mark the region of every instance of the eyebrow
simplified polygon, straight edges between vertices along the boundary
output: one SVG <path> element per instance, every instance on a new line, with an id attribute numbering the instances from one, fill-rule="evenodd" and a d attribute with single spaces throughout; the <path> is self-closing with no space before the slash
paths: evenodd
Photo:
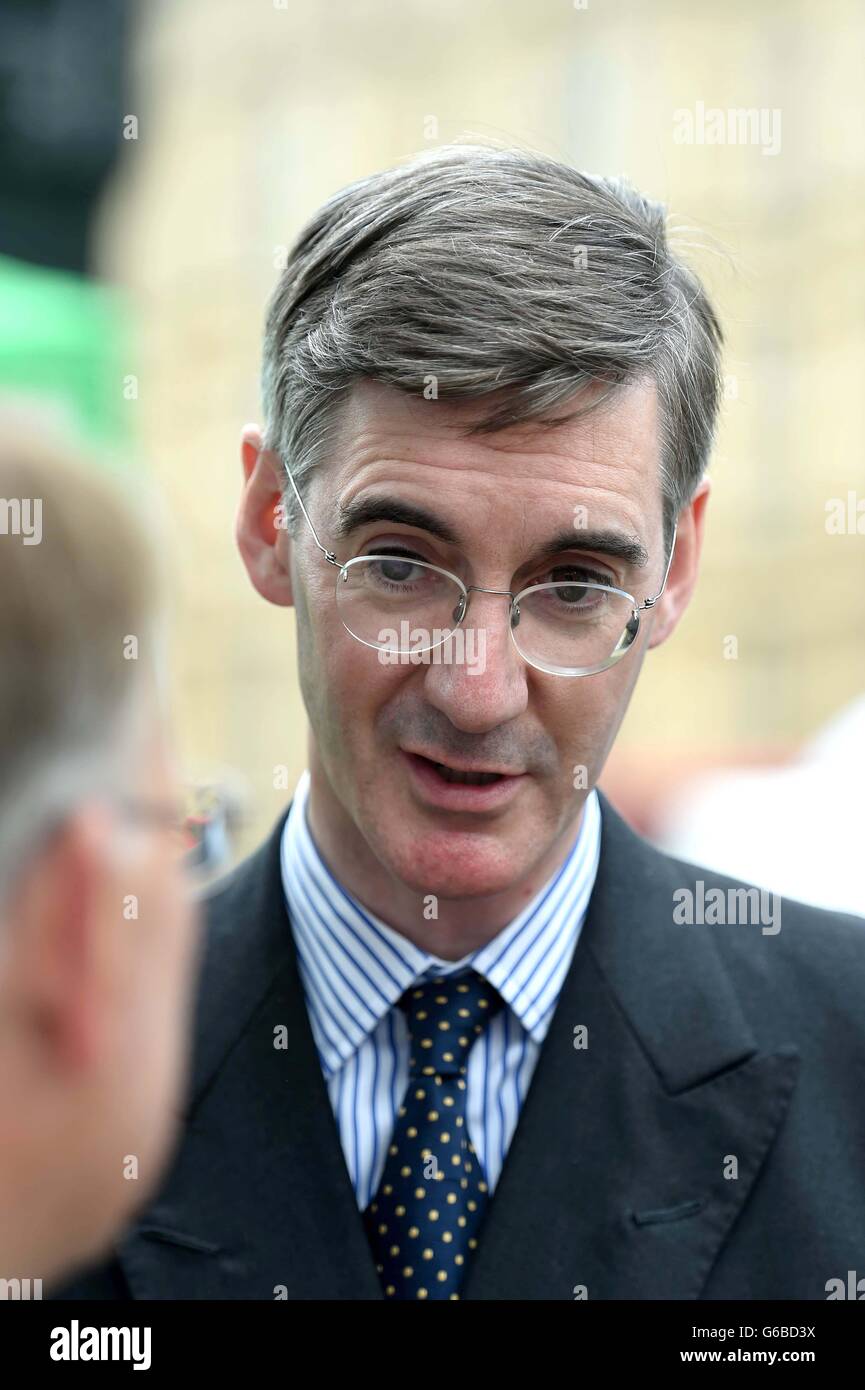
<path id="1" fill-rule="evenodd" d="M 363 525 L 381 522 L 407 525 L 422 530 L 448 544 L 464 548 L 457 532 L 446 522 L 424 507 L 398 498 L 381 496 L 359 498 L 346 506 L 340 505 L 334 531 L 335 538 L 341 541 Z M 526 563 L 551 555 L 572 550 L 593 551 L 621 561 L 635 568 L 645 568 L 649 558 L 646 548 L 638 538 L 613 528 L 582 529 L 572 528 L 560 531 L 536 549 L 535 553 Z"/>
<path id="2" fill-rule="evenodd" d="M 384 521 L 411 526 L 423 530 L 449 544 L 459 545 L 459 536 L 450 526 L 424 507 L 398 499 L 381 496 L 360 498 L 346 506 L 340 505 L 334 532 L 336 539 L 344 539 L 353 531 L 364 525 Z"/>

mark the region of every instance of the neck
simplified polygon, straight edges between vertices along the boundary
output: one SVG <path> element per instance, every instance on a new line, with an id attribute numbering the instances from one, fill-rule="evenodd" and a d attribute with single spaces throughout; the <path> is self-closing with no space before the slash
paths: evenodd
<path id="1" fill-rule="evenodd" d="M 330 785 L 317 758 L 311 757 L 307 818 L 311 834 L 329 870 L 347 892 L 365 908 L 419 948 L 446 961 L 456 961 L 486 945 L 518 915 L 562 865 L 578 839 L 585 807 L 523 879 L 502 891 L 482 897 L 438 898 L 436 918 L 430 921 L 424 912 L 424 897 L 391 874 L 372 851 Z"/>

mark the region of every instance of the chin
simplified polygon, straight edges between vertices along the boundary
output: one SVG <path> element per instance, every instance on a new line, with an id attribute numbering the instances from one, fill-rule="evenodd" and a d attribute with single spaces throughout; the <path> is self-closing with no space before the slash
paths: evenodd
<path id="1" fill-rule="evenodd" d="M 419 827 L 414 834 L 407 834 L 403 824 L 390 839 L 380 840 L 377 847 L 379 856 L 392 874 L 407 887 L 421 896 L 433 895 L 448 899 L 458 899 L 489 896 L 510 889 L 530 867 L 523 861 L 526 846 L 509 843 L 492 833 L 449 831 L 432 831 Z"/>

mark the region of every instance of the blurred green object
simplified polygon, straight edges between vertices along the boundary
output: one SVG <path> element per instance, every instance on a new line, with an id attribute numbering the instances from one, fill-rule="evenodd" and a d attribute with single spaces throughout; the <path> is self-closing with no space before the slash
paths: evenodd
<path id="1" fill-rule="evenodd" d="M 127 451 L 114 447 L 127 441 L 130 431 L 129 410 L 137 396 L 137 379 L 125 368 L 130 359 L 126 341 L 126 311 L 121 293 L 74 273 L 47 268 L 0 256 L 0 392 L 33 401 L 37 406 L 58 409 L 80 433 L 82 440 L 103 446 L 111 456 L 123 457 Z"/>

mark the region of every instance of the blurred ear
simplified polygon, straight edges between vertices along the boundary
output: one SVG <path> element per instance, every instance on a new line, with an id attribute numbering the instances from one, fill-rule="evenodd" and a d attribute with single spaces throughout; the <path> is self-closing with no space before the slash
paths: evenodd
<path id="1" fill-rule="evenodd" d="M 689 604 L 697 579 L 704 534 L 705 512 L 710 490 L 710 480 L 704 479 L 697 489 L 690 503 L 680 512 L 674 550 L 665 592 L 654 612 L 647 649 L 657 647 L 671 635 Z"/>
<path id="2" fill-rule="evenodd" d="M 13 997 L 12 1007 L 51 1069 L 72 1079 L 98 1064 L 102 1047 L 110 1045 L 107 1024 L 110 1018 L 113 971 L 117 957 L 114 933 L 135 928 L 122 917 L 123 901 L 111 902 L 108 862 L 109 829 L 105 811 L 85 808 L 75 813 L 50 839 L 17 881 L 10 898 L 6 983 Z"/>
<path id="3" fill-rule="evenodd" d="M 235 534 L 239 551 L 250 579 L 257 592 L 270 602 L 280 606 L 291 606 L 293 602 L 290 568 L 291 541 L 287 531 L 281 523 L 284 470 L 275 452 L 263 448 L 260 428 L 253 424 L 243 428 L 241 440 L 241 459 L 244 480 L 236 519 Z"/>

